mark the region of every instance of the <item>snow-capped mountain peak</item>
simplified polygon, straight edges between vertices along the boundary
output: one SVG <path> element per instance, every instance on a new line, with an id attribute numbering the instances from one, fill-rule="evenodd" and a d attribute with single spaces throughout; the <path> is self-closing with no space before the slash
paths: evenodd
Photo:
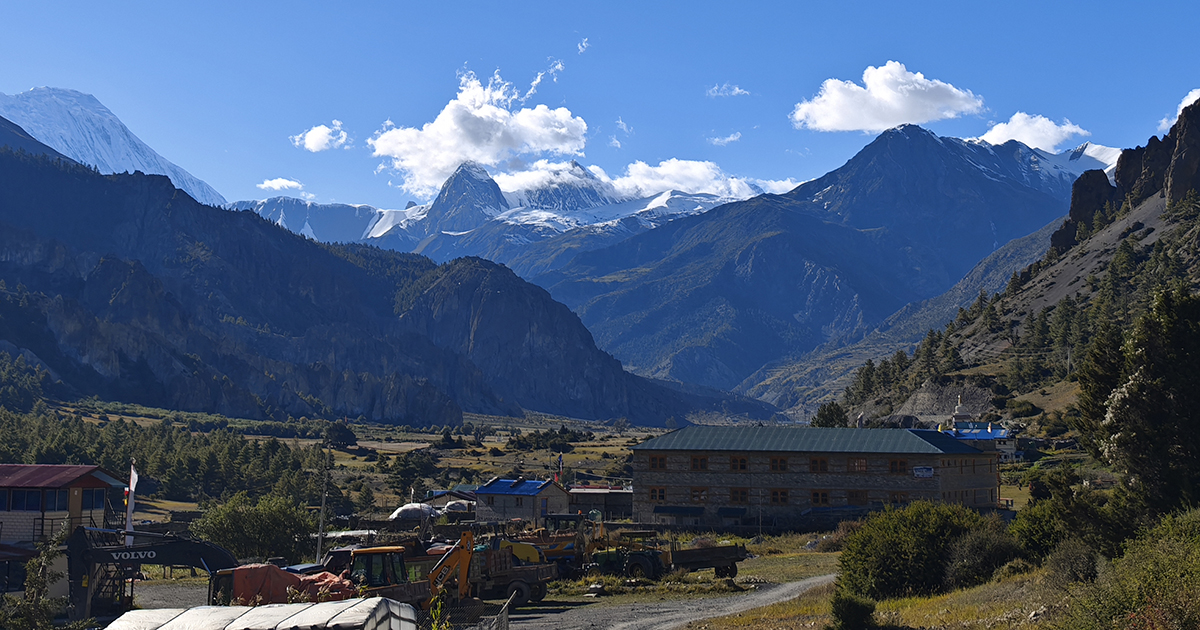
<path id="1" fill-rule="evenodd" d="M 39 87 L 14 95 L 0 94 L 0 116 L 19 125 L 34 138 L 76 161 L 94 166 L 103 173 L 114 173 L 140 171 L 149 174 L 167 175 L 175 186 L 183 190 L 202 203 L 219 206 L 225 204 L 225 199 L 209 185 L 163 157 L 143 142 L 94 96 L 70 89 Z"/>

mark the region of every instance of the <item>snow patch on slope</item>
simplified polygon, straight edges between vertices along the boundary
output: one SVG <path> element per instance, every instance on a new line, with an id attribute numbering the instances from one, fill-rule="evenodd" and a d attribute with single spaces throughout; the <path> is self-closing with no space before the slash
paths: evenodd
<path id="1" fill-rule="evenodd" d="M 185 191 L 199 202 L 216 206 L 225 205 L 225 199 L 209 185 L 163 157 L 143 142 L 110 111 L 93 96 L 69 89 L 39 87 L 13 96 L 0 94 L 0 115 L 19 125 L 36 139 L 79 162 L 91 165 L 106 174 L 140 171 L 149 174 L 167 175 L 175 186 Z"/>

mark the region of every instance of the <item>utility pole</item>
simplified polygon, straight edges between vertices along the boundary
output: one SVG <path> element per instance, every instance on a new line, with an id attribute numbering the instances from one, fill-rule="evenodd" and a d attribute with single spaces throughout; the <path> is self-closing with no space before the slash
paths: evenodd
<path id="1" fill-rule="evenodd" d="M 329 443 L 329 431 L 327 430 L 323 441 L 320 448 L 322 467 L 322 491 L 320 512 L 319 519 L 319 528 L 317 534 L 316 557 L 315 563 L 321 563 L 321 557 L 326 512 L 328 482 L 330 463 L 326 452 L 326 448 Z"/>

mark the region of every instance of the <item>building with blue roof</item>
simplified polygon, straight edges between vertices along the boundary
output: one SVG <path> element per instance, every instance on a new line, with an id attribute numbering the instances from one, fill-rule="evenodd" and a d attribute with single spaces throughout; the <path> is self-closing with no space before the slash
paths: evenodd
<path id="1" fill-rule="evenodd" d="M 943 431 L 910 429 L 821 428 L 801 426 L 707 426 L 693 425 L 633 446 L 634 521 L 713 527 L 753 526 L 804 527 L 826 513 L 852 513 L 920 500 L 956 503 L 979 508 L 996 507 L 999 499 L 998 454 L 980 450 Z"/>
<path id="2" fill-rule="evenodd" d="M 568 512 L 571 496 L 562 486 L 551 480 L 530 480 L 522 477 L 515 480 L 494 478 L 475 490 L 476 500 L 476 521 L 495 522 L 519 519 L 538 524 L 549 514 L 560 514 Z"/>

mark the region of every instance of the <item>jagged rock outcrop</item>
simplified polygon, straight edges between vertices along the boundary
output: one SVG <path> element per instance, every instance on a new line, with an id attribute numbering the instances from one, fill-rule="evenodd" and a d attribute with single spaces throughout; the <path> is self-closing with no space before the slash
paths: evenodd
<path id="1" fill-rule="evenodd" d="M 1171 202 L 1182 201 L 1191 190 L 1200 190 L 1200 101 L 1186 108 L 1173 128 L 1172 133 L 1175 137 L 1174 153 L 1164 179 L 1166 199 Z"/>
<path id="2" fill-rule="evenodd" d="M 1083 173 L 1073 184 L 1071 202 L 1068 218 L 1058 230 L 1051 236 L 1051 246 L 1063 251 L 1077 244 L 1078 227 L 1082 224 L 1091 225 L 1096 213 L 1104 209 L 1106 204 L 1119 202 L 1118 189 L 1110 183 L 1106 174 L 1099 170 L 1091 170 Z"/>

